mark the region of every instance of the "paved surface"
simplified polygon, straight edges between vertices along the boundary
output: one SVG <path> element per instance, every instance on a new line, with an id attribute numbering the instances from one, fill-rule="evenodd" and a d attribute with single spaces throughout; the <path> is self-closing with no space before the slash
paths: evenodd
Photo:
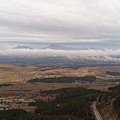
<path id="1" fill-rule="evenodd" d="M 103 119 L 96 107 L 96 102 L 94 102 L 93 105 L 93 111 L 95 115 L 97 120 L 103 120 Z"/>

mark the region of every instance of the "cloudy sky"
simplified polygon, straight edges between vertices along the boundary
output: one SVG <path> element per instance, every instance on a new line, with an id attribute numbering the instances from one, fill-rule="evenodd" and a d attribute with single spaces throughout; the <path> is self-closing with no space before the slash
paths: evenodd
<path id="1" fill-rule="evenodd" d="M 120 50 L 120 12 L 119 14 L 120 8 L 120 0 L 0 0 L 0 56 L 8 56 L 12 55 L 16 56 L 23 56 L 23 57 L 32 55 L 33 56 L 64 56 L 78 58 L 92 56 L 91 57 L 104 55 L 108 59 L 113 59 L 113 56 L 119 56 Z M 66 51 L 62 50 L 38 49 L 34 48 L 33 50 L 28 49 L 24 49 L 18 50 L 13 48 L 18 45 L 26 45 L 35 46 L 35 44 L 39 46 L 47 46 L 52 43 L 56 43 L 64 45 L 75 46 L 79 47 L 80 44 L 82 48 L 83 47 L 95 47 L 99 48 L 100 47 L 105 49 L 103 50 L 98 49 L 82 50 L 76 50 Z M 115 61 L 116 60 L 120 61 L 120 57 L 115 57 Z"/>
<path id="2" fill-rule="evenodd" d="M 68 42 L 75 43 L 73 42 L 80 43 L 93 44 L 93 46 L 97 45 L 112 46 L 119 48 L 120 42 L 120 13 L 119 15 L 120 7 L 120 1 L 118 0 L 0 0 L 0 41 L 2 45 L 5 41 L 5 43 L 16 42 L 30 42 L 34 43 L 44 42 L 48 43 L 55 42 L 61 43 Z"/>

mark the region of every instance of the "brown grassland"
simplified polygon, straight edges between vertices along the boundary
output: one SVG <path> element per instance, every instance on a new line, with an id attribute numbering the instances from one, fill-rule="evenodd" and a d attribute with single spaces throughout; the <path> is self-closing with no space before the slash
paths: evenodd
<path id="1" fill-rule="evenodd" d="M 120 67 L 118 66 L 108 66 L 88 67 L 82 67 L 78 69 L 66 68 L 59 68 L 53 69 L 47 66 L 40 65 L 38 66 L 24 66 L 16 65 L 4 64 L 0 64 L 0 84 L 12 84 L 12 86 L 4 86 L 0 87 L 0 97 L 3 97 L 7 99 L 31 99 L 31 98 L 35 100 L 40 99 L 45 101 L 54 99 L 57 96 L 53 95 L 55 96 L 49 94 L 49 95 L 42 93 L 42 91 L 47 90 L 52 90 L 64 88 L 78 87 L 82 87 L 90 89 L 95 89 L 105 91 L 107 91 L 110 86 L 114 86 L 117 84 L 113 82 L 106 82 L 107 78 L 106 75 L 106 71 L 120 71 Z M 34 83 L 28 83 L 27 81 L 32 78 L 35 77 L 60 77 L 62 76 L 72 76 L 76 77 L 81 76 L 96 76 L 97 78 L 98 79 L 94 82 L 89 82 L 81 83 L 83 82 L 73 83 L 42 83 L 38 82 Z M 20 108 L 24 109 L 28 111 L 30 111 L 34 108 L 30 108 L 27 104 L 23 104 L 19 105 L 13 105 L 13 108 Z"/>
<path id="2" fill-rule="evenodd" d="M 40 66 L 24 66 L 5 64 L 0 64 L 0 82 L 1 84 L 6 83 L 10 83 L 14 85 L 10 86 L 6 86 L 0 87 L 0 92 L 1 96 L 11 97 L 12 96 L 16 97 L 33 98 L 37 99 L 41 98 L 42 99 L 46 99 L 46 97 L 41 95 L 41 91 L 46 90 L 50 90 L 63 88 L 72 87 L 85 87 L 91 89 L 107 90 L 109 86 L 112 86 L 116 83 L 107 82 L 107 83 L 105 82 L 107 78 L 106 77 L 106 71 L 120 71 L 120 67 L 118 66 L 114 66 L 110 67 L 110 66 L 105 67 L 101 66 L 95 67 L 84 67 L 77 69 L 65 68 L 51 69 L 47 67 Z M 97 77 L 97 81 L 92 83 L 86 82 L 88 83 L 27 83 L 26 81 L 36 76 L 43 76 L 52 77 L 71 76 L 95 76 Z"/>
<path id="3" fill-rule="evenodd" d="M 97 76 L 98 78 L 105 77 L 106 75 L 106 71 L 120 71 L 120 67 L 118 66 L 111 66 L 113 67 L 107 66 L 89 67 L 82 67 L 78 69 L 64 68 L 51 69 L 45 66 L 44 68 L 40 66 L 24 66 L 16 65 L 18 66 L 14 65 L 4 64 L 0 64 L 0 82 L 23 82 L 28 80 L 36 76 L 42 76 L 53 77 L 70 76 Z"/>

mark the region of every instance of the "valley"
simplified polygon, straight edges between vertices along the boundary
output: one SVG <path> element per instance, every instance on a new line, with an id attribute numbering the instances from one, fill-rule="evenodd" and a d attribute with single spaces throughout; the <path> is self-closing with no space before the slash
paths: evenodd
<path id="1" fill-rule="evenodd" d="M 29 104 L 33 104 L 39 101 L 43 101 L 48 103 L 57 99 L 60 94 L 59 92 L 51 93 L 53 91 L 58 91 L 64 89 L 74 89 L 83 88 L 89 92 L 89 90 L 101 91 L 102 92 L 108 92 L 109 87 L 113 87 L 116 86 L 120 84 L 120 77 L 118 72 L 120 71 L 120 66 L 82 66 L 80 68 L 66 67 L 62 65 L 50 65 L 46 64 L 30 65 L 24 65 L 4 64 L 0 64 L 0 101 L 1 99 L 0 105 L 0 109 L 3 110 L 7 110 L 20 109 L 33 113 L 37 110 L 38 106 L 32 106 Z M 76 118 L 72 118 L 77 120 L 77 116 Z"/>

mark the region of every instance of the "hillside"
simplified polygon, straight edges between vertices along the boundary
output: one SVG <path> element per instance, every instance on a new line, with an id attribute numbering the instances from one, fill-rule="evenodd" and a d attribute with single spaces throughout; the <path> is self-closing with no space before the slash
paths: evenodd
<path id="1" fill-rule="evenodd" d="M 120 85 L 115 87 L 110 87 L 109 90 L 109 92 L 106 92 L 100 95 L 97 103 L 97 107 L 98 107 L 100 111 L 102 116 L 103 116 L 103 119 L 108 120 L 120 120 Z"/>
<path id="2" fill-rule="evenodd" d="M 46 47 L 42 49 L 47 49 L 60 50 L 77 50 L 74 48 L 70 47 L 57 44 L 51 44 L 47 47 Z"/>
<path id="3" fill-rule="evenodd" d="M 102 92 L 95 90 L 90 90 L 83 88 L 64 88 L 62 89 L 51 90 L 43 91 L 40 93 L 43 95 L 49 95 L 53 96 L 53 100 L 49 99 L 46 101 L 37 100 L 37 102 L 33 103 L 29 103 L 29 106 L 36 106 L 36 108 L 35 112 L 30 114 L 26 112 L 23 110 L 14 110 L 4 111 L 0 111 L 0 118 L 2 118 L 2 120 L 14 120 L 14 119 L 21 120 L 25 119 L 26 120 L 69 120 L 67 119 L 74 120 L 95 120 L 95 118 L 91 108 L 92 101 L 96 100 L 94 99 Z M 21 115 L 22 113 L 22 117 Z M 17 114 L 18 113 L 20 114 Z M 10 119 L 9 118 L 10 116 Z"/>

